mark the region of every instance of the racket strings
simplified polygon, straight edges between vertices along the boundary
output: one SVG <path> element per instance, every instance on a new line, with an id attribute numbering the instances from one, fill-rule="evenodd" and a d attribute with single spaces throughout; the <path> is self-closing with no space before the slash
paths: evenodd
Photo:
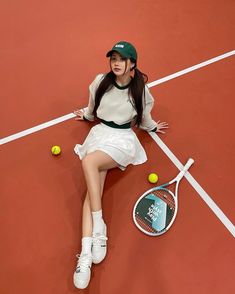
<path id="1" fill-rule="evenodd" d="M 153 194 L 165 202 L 166 202 L 169 207 L 174 211 L 175 209 L 175 201 L 173 197 L 168 190 L 162 189 L 157 189 L 159 190 L 155 190 L 150 193 Z"/>
<path id="2" fill-rule="evenodd" d="M 156 234 L 157 233 L 159 232 L 153 228 L 147 223 L 137 214 L 136 213 L 135 218 L 140 227 L 146 231 L 152 233 Z"/>
<path id="3" fill-rule="evenodd" d="M 156 189 L 145 195 L 146 206 L 143 201 L 138 204 L 135 213 L 135 219 L 141 229 L 144 231 L 154 235 L 158 235 L 164 232 L 174 215 L 175 211 L 175 200 L 170 191 L 166 189 Z M 162 212 L 158 213 L 162 202 L 167 205 L 165 213 L 164 220 L 165 225 L 157 226 L 153 225 L 154 221 L 161 217 Z M 156 196 L 156 203 L 161 202 L 155 206 L 147 201 L 153 201 Z"/>

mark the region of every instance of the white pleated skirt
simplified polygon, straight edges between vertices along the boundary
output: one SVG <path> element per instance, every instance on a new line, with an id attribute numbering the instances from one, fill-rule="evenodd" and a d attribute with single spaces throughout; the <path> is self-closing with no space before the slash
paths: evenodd
<path id="1" fill-rule="evenodd" d="M 147 159 L 145 151 L 137 137 L 135 133 L 132 129 L 119 129 L 110 127 L 102 123 L 101 123 L 91 128 L 91 129 L 83 144 L 77 144 L 74 149 L 75 153 L 78 155 L 81 160 L 88 154 L 95 151 L 99 150 L 104 152 L 110 156 L 113 160 L 117 162 L 120 169 L 123 170 L 130 164 L 136 165 L 144 163 Z"/>

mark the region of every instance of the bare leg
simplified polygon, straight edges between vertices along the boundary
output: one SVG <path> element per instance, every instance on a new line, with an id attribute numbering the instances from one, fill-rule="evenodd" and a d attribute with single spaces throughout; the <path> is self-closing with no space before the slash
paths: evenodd
<path id="1" fill-rule="evenodd" d="M 82 237 L 88 237 L 92 236 L 92 220 L 90 204 L 89 196 L 88 192 L 87 192 L 85 200 L 83 206 L 82 226 Z M 107 173 L 107 170 L 102 170 L 104 171 L 100 171 L 99 176 L 100 174 L 100 182 L 101 192 L 101 196 L 102 198 L 104 185 Z"/>
<path id="2" fill-rule="evenodd" d="M 87 187 L 87 193 L 83 208 L 83 227 L 82 250 L 79 256 L 78 262 L 74 276 L 74 283 L 77 288 L 82 289 L 86 288 L 89 283 L 91 274 L 91 270 L 90 270 L 92 263 L 97 263 L 101 262 L 104 258 L 106 254 L 106 239 L 100 239 L 100 235 L 93 238 L 96 240 L 93 242 L 92 231 L 100 221 L 101 199 L 105 180 L 106 176 L 108 170 L 117 166 L 117 163 L 109 156 L 103 152 L 97 151 L 87 155 L 82 161 L 82 165 L 86 181 Z M 95 241 L 99 246 L 95 247 Z M 93 217 L 96 212 L 96 218 Z M 94 247 L 92 252 L 91 250 L 92 246 Z M 104 245 L 99 243 L 102 241 Z M 94 220 L 94 227 L 93 224 L 93 218 Z"/>
<path id="3" fill-rule="evenodd" d="M 101 151 L 95 151 L 95 152 L 88 154 L 82 161 L 82 165 L 86 181 L 88 192 L 90 203 L 90 204 L 91 211 L 97 211 L 101 210 L 101 197 L 102 195 L 100 177 L 100 172 L 106 170 L 106 171 L 113 168 L 117 167 L 117 163 L 108 155 L 105 153 Z"/>

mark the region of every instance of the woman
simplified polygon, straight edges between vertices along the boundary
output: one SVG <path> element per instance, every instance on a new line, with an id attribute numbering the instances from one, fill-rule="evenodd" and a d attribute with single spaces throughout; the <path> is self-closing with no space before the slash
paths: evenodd
<path id="1" fill-rule="evenodd" d="M 110 58 L 110 72 L 106 74 L 99 74 L 92 83 L 89 88 L 90 92 L 88 107 L 79 110 L 75 110 L 76 120 L 86 120 L 91 121 L 98 120 L 101 122 L 93 127 L 82 145 L 75 145 L 75 153 L 79 156 L 82 161 L 82 166 L 87 186 L 87 192 L 83 207 L 82 228 L 82 248 L 81 253 L 78 257 L 78 262 L 74 276 L 74 283 L 77 288 L 83 289 L 87 287 L 90 281 L 91 267 L 92 263 L 100 263 L 105 257 L 107 250 L 107 228 L 102 216 L 102 205 L 101 200 L 106 176 L 108 170 L 118 167 L 123 170 L 130 164 L 136 165 L 144 163 L 147 159 L 145 152 L 137 137 L 131 127 L 135 125 L 138 127 L 147 131 L 153 131 L 164 133 L 163 129 L 168 127 L 168 123 L 153 120 L 150 113 L 154 103 L 154 100 L 146 85 L 147 80 L 147 76 L 140 71 L 137 67 L 137 52 L 133 45 L 127 42 L 121 41 L 114 45 L 112 49 L 105 56 Z"/>

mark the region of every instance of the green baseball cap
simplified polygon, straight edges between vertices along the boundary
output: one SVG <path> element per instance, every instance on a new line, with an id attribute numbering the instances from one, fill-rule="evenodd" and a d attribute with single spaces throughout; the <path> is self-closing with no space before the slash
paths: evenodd
<path id="1" fill-rule="evenodd" d="M 123 41 L 119 41 L 121 42 L 116 43 L 113 47 L 106 55 L 106 57 L 110 57 L 114 51 L 118 52 L 121 56 L 127 58 L 131 59 L 135 61 L 137 61 L 137 53 L 135 48 L 131 43 Z"/>

